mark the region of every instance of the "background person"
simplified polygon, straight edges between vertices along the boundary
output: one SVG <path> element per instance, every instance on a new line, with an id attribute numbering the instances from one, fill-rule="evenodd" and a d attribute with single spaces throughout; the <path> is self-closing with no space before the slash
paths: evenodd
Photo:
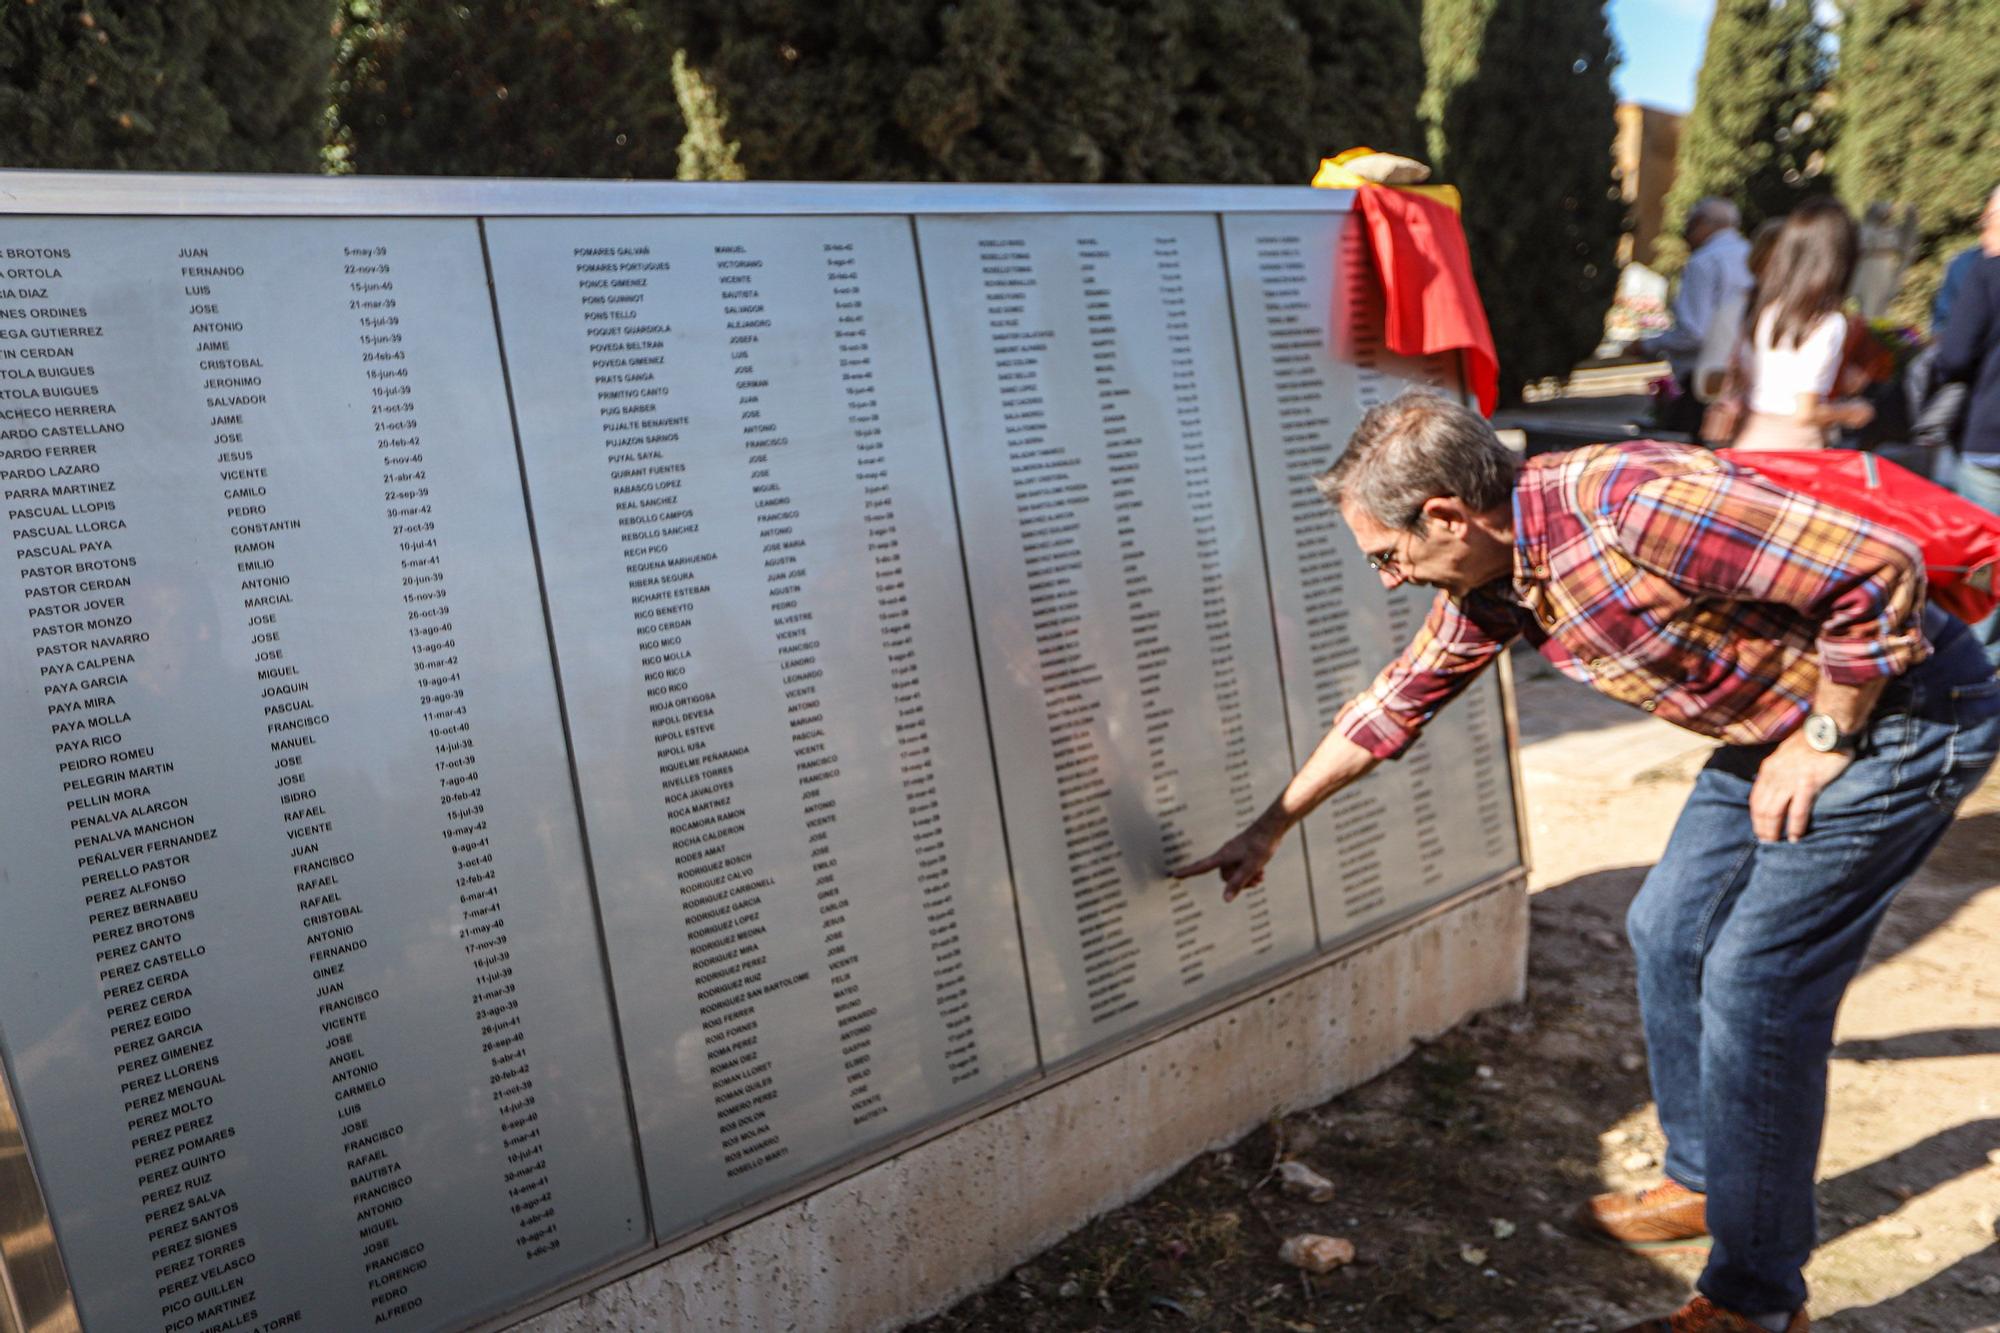
<path id="1" fill-rule="evenodd" d="M 1975 244 L 1958 252 L 1947 265 L 1931 307 L 1931 321 L 1933 337 L 1939 335 L 1946 326 L 1957 295 L 1974 263 L 1986 252 L 1981 244 Z M 1986 210 L 1990 213 L 1994 206 L 1990 200 Z"/>
<path id="2" fill-rule="evenodd" d="M 2000 255 L 2000 188 L 1996 188 L 1988 197 L 1980 218 L 1981 228 L 1978 241 L 1956 254 L 1948 264 L 1933 302 L 1931 314 L 1933 336 L 1940 336 L 1947 325 L 1956 297 L 1980 257 Z"/>
<path id="3" fill-rule="evenodd" d="M 1835 200 L 1822 198 L 1801 203 L 1784 221 L 1756 283 L 1733 366 L 1742 403 L 1742 420 L 1731 440 L 1714 439 L 1712 430 L 1703 431 L 1712 443 L 1751 449 L 1816 449 L 1826 447 L 1830 429 L 1864 427 L 1875 415 L 1866 400 L 1834 398 L 1849 327 L 1842 308 L 1858 256 L 1858 234 L 1850 216 Z"/>
<path id="4" fill-rule="evenodd" d="M 1913 358 L 1905 378 L 1912 444 L 1928 450 L 1941 450 L 1948 446 L 1953 453 L 1933 455 L 1940 461 L 1932 466 L 1935 479 L 1948 484 L 1955 482 L 1957 469 L 1955 457 L 1964 428 L 1969 386 L 1962 380 L 1950 380 L 1938 373 L 1942 342 L 1959 291 L 1981 258 L 2000 255 L 2000 187 L 1989 195 L 1981 216 L 1980 241 L 1957 254 L 1949 264 L 1932 308 L 1933 342 Z"/>
<path id="5" fill-rule="evenodd" d="M 1771 218 L 1758 225 L 1750 238 L 1745 263 L 1752 280 L 1749 286 L 1731 293 L 1719 308 L 1704 337 L 1696 362 L 1691 387 L 1698 400 L 1706 404 L 1721 396 L 1726 389 L 1729 369 L 1743 335 L 1745 319 L 1750 303 L 1783 225 L 1783 218 Z"/>
<path id="6" fill-rule="evenodd" d="M 1681 390 L 1671 417 L 1662 424 L 1671 429 L 1693 432 L 1699 424 L 1699 407 L 1692 393 L 1695 370 L 1706 334 L 1725 305 L 1749 289 L 1751 278 L 1747 263 L 1749 245 L 1739 230 L 1740 216 L 1735 204 L 1717 196 L 1699 200 L 1689 211 L 1683 225 L 1683 235 L 1690 249 L 1671 308 L 1672 324 L 1664 331 L 1636 341 L 1632 347 L 1644 355 L 1666 358 Z"/>
<path id="7" fill-rule="evenodd" d="M 2000 513 L 2000 206 L 1989 200 L 1984 220 L 1983 239 L 1993 252 L 1979 254 L 1964 277 L 1939 344 L 1935 371 L 1942 380 L 1969 382 L 1971 390 L 1961 434 L 1954 484 L 1961 495 L 1991 512 Z M 2000 610 L 1974 627 L 1993 667 L 2000 672 Z"/>
<path id="8" fill-rule="evenodd" d="M 1628 915 L 1657 1109 L 1669 1142 L 1665 1185 L 1635 1196 L 1599 1195 L 1589 1216 L 1618 1239 L 1713 1238 L 1698 1296 L 1671 1317 L 1633 1324 L 1625 1333 L 1801 1333 L 1808 1325 L 1803 1267 L 1816 1241 L 1813 1179 L 1825 1114 L 1826 1066 L 1836 1009 L 1893 894 L 1929 853 L 2000 748 L 2000 685 L 1965 626 L 1925 604 L 1922 560 L 1909 539 L 1759 479 L 1704 448 L 1651 441 L 1597 446 L 1515 462 L 1478 415 L 1435 396 L 1411 392 L 1366 414 L 1337 464 L 1319 482 L 1388 589 L 1409 581 L 1440 590 L 1425 622 L 1405 651 L 1348 705 L 1276 802 L 1213 855 L 1171 872 L 1180 878 L 1218 870 L 1227 900 L 1259 880 L 1283 836 L 1323 800 L 1406 749 L 1430 718 L 1519 636 L 1570 677 L 1721 742 Z"/>

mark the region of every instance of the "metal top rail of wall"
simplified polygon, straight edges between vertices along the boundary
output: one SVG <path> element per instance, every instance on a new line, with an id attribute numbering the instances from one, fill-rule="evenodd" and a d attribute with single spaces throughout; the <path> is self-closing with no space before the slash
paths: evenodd
<path id="1" fill-rule="evenodd" d="M 1353 191 L 1293 186 L 1066 185 L 1057 184 L 599 181 L 490 178 L 345 177 L 32 171 L 0 171 L 0 213 L 110 216 L 299 216 L 440 217 L 828 215 L 945 215 L 1029 213 L 1346 212 L 1352 209 Z"/>

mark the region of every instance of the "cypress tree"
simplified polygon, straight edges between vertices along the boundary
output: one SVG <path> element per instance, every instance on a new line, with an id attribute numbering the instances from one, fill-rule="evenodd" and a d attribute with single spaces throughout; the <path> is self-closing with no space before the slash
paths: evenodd
<path id="1" fill-rule="evenodd" d="M 329 0 L 91 0 L 87 3 L 17 0 L 0 11 L 0 165 L 11 167 L 153 170 L 302 172 L 316 169 L 323 129 L 334 10 Z"/>
<path id="2" fill-rule="evenodd" d="M 1916 204 L 1919 230 L 1918 252 L 1892 313 L 1922 326 L 1946 261 L 1976 239 L 1978 217 L 1987 195 L 2000 183 L 2000 5 L 1990 0 L 1853 0 L 1840 30 L 1840 64 L 1834 88 L 1842 127 L 1832 158 L 1841 196 L 1857 214 L 1877 200 Z"/>
<path id="3" fill-rule="evenodd" d="M 674 178 L 682 129 L 672 75 L 672 46 L 624 0 L 485 0 L 477 5 L 436 0 L 346 0 L 341 28 L 330 158 L 335 169 L 381 174 Z"/>
<path id="4" fill-rule="evenodd" d="M 709 180 L 740 181 L 746 177 L 738 159 L 739 143 L 726 138 L 727 125 L 713 89 L 687 62 L 684 50 L 675 50 L 670 68 L 679 108 L 686 127 L 678 149 L 678 178 L 684 180 Z"/>
<path id="5" fill-rule="evenodd" d="M 1458 186 L 1464 197 L 1463 217 L 1475 273 L 1497 343 L 1503 401 L 1516 400 L 1524 383 L 1566 373 L 1596 346 L 1616 283 L 1615 250 L 1624 212 L 1614 184 L 1612 147 L 1616 132 L 1610 74 L 1615 59 L 1600 0 L 1428 0 L 1423 31 L 1429 76 L 1423 107 L 1439 177 Z"/>
<path id="6" fill-rule="evenodd" d="M 1308 58 L 1314 73 L 1312 113 L 1314 124 L 1335 127 L 1319 140 L 1314 159 L 1362 144 L 1424 160 L 1427 155 L 1426 134 L 1417 110 L 1426 79 L 1422 38 L 1422 0 L 1377 0 L 1373 3 L 1349 3 L 1298 3 L 1294 5 L 1308 39 Z"/>
<path id="7" fill-rule="evenodd" d="M 803 179 L 1306 182 L 1321 154 L 1362 141 L 1384 149 L 1418 150 L 1414 102 L 1422 65 L 1411 0 L 1241 0 L 1222 6 L 1199 0 L 963 0 L 950 7 L 912 0 L 651 0 L 716 93 L 749 176 Z"/>
<path id="8" fill-rule="evenodd" d="M 1732 199 L 1741 210 L 1746 230 L 1790 211 L 1801 199 L 1830 190 L 1831 182 L 1823 169 L 1832 138 L 1827 92 L 1833 65 L 1827 30 L 1817 17 L 1811 0 L 1719 0 L 1710 28 L 1693 110 L 1681 139 L 1673 185 L 1665 202 L 1668 227 L 1675 228 L 1693 204 L 1707 195 Z M 1677 234 L 1662 238 L 1660 267 L 1673 270 L 1685 259 L 1685 248 Z"/>

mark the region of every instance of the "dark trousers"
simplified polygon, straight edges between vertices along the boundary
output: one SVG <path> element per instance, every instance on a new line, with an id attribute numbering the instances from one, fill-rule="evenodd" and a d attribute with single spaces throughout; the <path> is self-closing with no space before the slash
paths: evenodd
<path id="1" fill-rule="evenodd" d="M 1807 1302 L 1802 1270 L 1816 1239 L 1813 1181 L 1825 1114 L 1827 1066 L 1836 1009 L 1890 900 L 1947 830 L 1959 801 L 1983 778 L 2000 746 L 2000 686 L 1971 632 L 1934 609 L 1925 620 L 1936 654 L 1890 685 L 1867 730 L 1862 754 L 1817 798 L 1808 834 L 1798 842 L 1759 843 L 1752 831 L 1747 799 L 1767 746 L 1723 747 L 1702 771 L 1661 861 L 1650 872 L 1628 915 L 1656 1104 L 1669 1144 L 1665 1167 L 1668 1176 L 1706 1195 L 1713 1248 L 1699 1288 L 1719 1305 L 1749 1315 L 1798 1310 Z"/>
<path id="2" fill-rule="evenodd" d="M 1698 435 L 1705 407 L 1694 395 L 1692 385 L 1692 370 L 1685 374 L 1676 374 L 1675 379 L 1680 393 L 1661 415 L 1656 424 L 1663 431 L 1684 434 L 1692 438 Z"/>

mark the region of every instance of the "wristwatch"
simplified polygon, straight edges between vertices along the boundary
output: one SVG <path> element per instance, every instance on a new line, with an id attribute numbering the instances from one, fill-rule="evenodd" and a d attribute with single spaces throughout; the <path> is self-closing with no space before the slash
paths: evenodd
<path id="1" fill-rule="evenodd" d="M 1858 752 L 1862 732 L 1843 732 L 1835 718 L 1828 714 L 1816 711 L 1808 714 L 1803 726 L 1804 739 L 1810 748 L 1821 753 L 1837 753 L 1853 755 Z"/>

